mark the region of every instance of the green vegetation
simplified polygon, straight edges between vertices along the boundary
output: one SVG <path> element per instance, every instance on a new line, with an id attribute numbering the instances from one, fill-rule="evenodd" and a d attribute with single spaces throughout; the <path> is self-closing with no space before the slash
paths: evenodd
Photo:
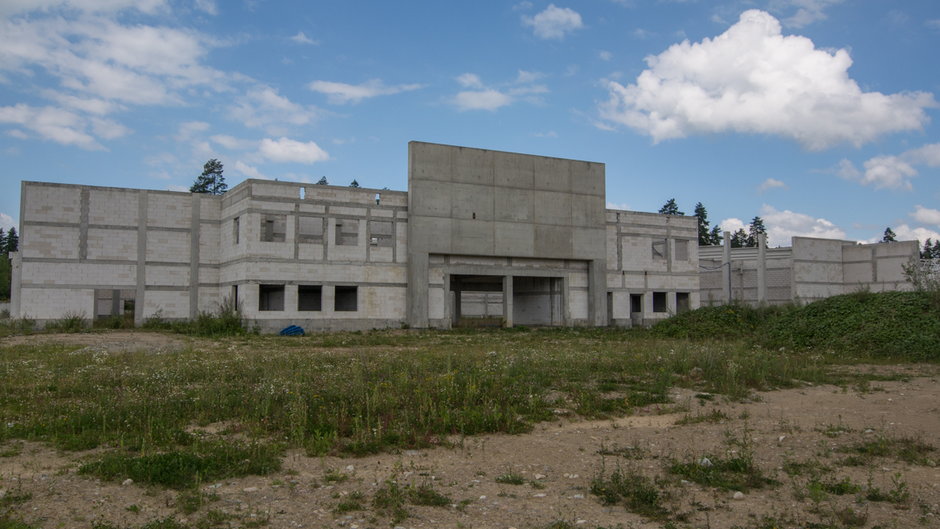
<path id="1" fill-rule="evenodd" d="M 831 351 L 840 354 L 924 361 L 940 359 L 940 306 L 933 302 L 933 291 L 877 293 L 861 292 L 833 297 L 803 306 L 773 307 L 758 309 L 738 305 L 704 308 L 682 314 L 658 324 L 651 331 L 654 335 L 677 338 L 741 340 L 770 349 L 784 348 L 803 350 Z"/>
<path id="2" fill-rule="evenodd" d="M 590 492 L 598 497 L 601 502 L 606 505 L 623 505 L 628 511 L 655 519 L 663 519 L 668 512 L 663 505 L 665 494 L 662 490 L 661 486 L 649 478 L 637 472 L 625 472 L 619 468 L 607 475 L 603 470 L 592 479 Z"/>
<path id="3" fill-rule="evenodd" d="M 495 478 L 496 483 L 515 485 L 522 485 L 526 482 L 522 475 L 510 471 L 506 473 L 500 475 Z"/>

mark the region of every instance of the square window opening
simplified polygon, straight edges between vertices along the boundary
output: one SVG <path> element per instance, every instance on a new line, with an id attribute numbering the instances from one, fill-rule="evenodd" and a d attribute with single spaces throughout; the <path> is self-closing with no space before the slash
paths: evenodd
<path id="1" fill-rule="evenodd" d="M 284 242 L 286 239 L 286 214 L 262 214 L 261 219 L 261 241 L 266 242 Z"/>
<path id="2" fill-rule="evenodd" d="M 322 311 L 322 286 L 316 285 L 298 285 L 298 311 Z"/>
<path id="3" fill-rule="evenodd" d="M 667 312 L 667 297 L 665 292 L 653 292 L 653 312 L 658 313 L 663 313 Z"/>
<path id="4" fill-rule="evenodd" d="M 334 310 L 339 312 L 350 311 L 358 311 L 358 286 L 336 286 L 335 291 Z"/>
<path id="5" fill-rule="evenodd" d="M 284 311 L 284 299 L 285 285 L 265 285 L 263 284 L 259 286 L 259 311 Z"/>

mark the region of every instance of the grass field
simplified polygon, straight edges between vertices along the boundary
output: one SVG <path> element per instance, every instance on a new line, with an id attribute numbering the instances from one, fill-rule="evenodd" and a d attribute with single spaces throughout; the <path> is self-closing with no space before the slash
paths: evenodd
<path id="1" fill-rule="evenodd" d="M 462 436 L 495 432 L 518 433 L 556 417 L 558 410 L 588 419 L 621 416 L 651 404 L 669 408 L 669 389 L 678 386 L 740 400 L 752 392 L 807 383 L 864 384 L 866 375 L 835 374 L 831 366 L 858 363 L 936 360 L 937 350 L 927 350 L 940 335 L 921 336 L 902 349 L 886 346 L 873 351 L 881 338 L 866 335 L 858 348 L 849 337 L 838 341 L 820 335 L 820 318 L 841 322 L 833 332 L 850 333 L 850 325 L 865 325 L 862 317 L 846 316 L 845 310 L 874 303 L 868 296 L 839 301 L 831 315 L 817 306 L 810 325 L 794 309 L 758 313 L 737 306 L 703 310 L 649 331 L 606 329 L 533 329 L 428 331 L 384 331 L 318 334 L 306 337 L 279 337 L 245 334 L 213 340 L 191 339 L 182 351 L 110 353 L 67 345 L 21 345 L 0 347 L 0 444 L 15 439 L 46 442 L 65 451 L 99 450 L 79 470 L 86 475 L 185 490 L 203 482 L 235 476 L 268 474 L 278 469 L 285 449 L 300 448 L 308 455 L 361 455 L 459 442 Z M 913 319 L 909 313 L 920 311 L 919 301 L 887 298 L 907 322 L 935 325 L 935 314 Z M 803 324 L 822 346 L 814 347 L 797 333 Z M 890 326 L 888 338 L 922 332 Z M 674 472 L 694 481 L 700 478 L 677 462 Z M 790 348 L 768 340 L 785 340 Z"/>

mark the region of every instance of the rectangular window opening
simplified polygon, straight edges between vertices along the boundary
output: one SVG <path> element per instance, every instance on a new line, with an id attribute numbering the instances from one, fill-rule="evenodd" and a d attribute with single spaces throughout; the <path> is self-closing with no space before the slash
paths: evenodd
<path id="1" fill-rule="evenodd" d="M 335 244 L 338 246 L 354 246 L 358 245 L 358 241 L 359 221 L 356 219 L 337 219 L 335 230 Z"/>
<path id="2" fill-rule="evenodd" d="M 240 238 L 240 217 L 234 217 L 233 222 L 233 239 L 235 245 L 239 244 Z"/>
<path id="3" fill-rule="evenodd" d="M 298 285 L 298 311 L 322 311 L 322 286 L 318 285 Z"/>
<path id="4" fill-rule="evenodd" d="M 324 219 L 322 217 L 304 216 L 299 216 L 299 223 L 298 241 L 301 243 L 307 243 L 322 244 L 323 240 L 323 223 Z"/>
<path id="5" fill-rule="evenodd" d="M 653 292 L 653 312 L 658 313 L 663 313 L 667 312 L 667 298 L 665 292 Z"/>
<path id="6" fill-rule="evenodd" d="M 389 221 L 369 221 L 370 235 L 370 243 L 372 246 L 385 247 L 392 247 L 394 242 L 393 237 L 393 223 Z"/>
<path id="7" fill-rule="evenodd" d="M 284 299 L 285 285 L 265 285 L 263 284 L 259 286 L 259 311 L 284 311 Z"/>
<path id="8" fill-rule="evenodd" d="M 261 214 L 261 241 L 266 242 L 284 242 L 286 239 L 286 214 Z"/>
<path id="9" fill-rule="evenodd" d="M 639 313 L 643 313 L 643 304 L 642 306 L 643 294 L 630 294 L 630 310 L 632 314 Z"/>
<path id="10" fill-rule="evenodd" d="M 657 239 L 652 241 L 651 249 L 652 255 L 653 260 L 661 260 L 665 259 L 666 255 L 666 239 Z"/>
<path id="11" fill-rule="evenodd" d="M 358 304 L 357 300 L 358 288 L 357 286 L 336 286 L 335 290 L 334 311 L 358 311 Z"/>
<path id="12" fill-rule="evenodd" d="M 690 311 L 690 294 L 686 292 L 676 292 L 676 313 L 678 314 Z"/>

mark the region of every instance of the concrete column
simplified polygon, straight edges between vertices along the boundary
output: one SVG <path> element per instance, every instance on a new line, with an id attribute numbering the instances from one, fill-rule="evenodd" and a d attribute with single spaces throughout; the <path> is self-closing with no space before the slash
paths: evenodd
<path id="1" fill-rule="evenodd" d="M 765 305 L 767 296 L 766 273 L 766 234 L 760 233 L 758 237 L 758 252 L 757 275 L 757 299 L 758 305 Z"/>
<path id="2" fill-rule="evenodd" d="M 189 309 L 190 319 L 195 319 L 198 314 L 199 272 L 200 250 L 200 225 L 201 215 L 200 211 L 201 201 L 201 194 L 197 193 L 192 193 L 192 200 L 190 234 L 191 235 L 190 268 Z"/>
<path id="3" fill-rule="evenodd" d="M 24 316 L 21 313 L 21 251 L 9 253 L 8 257 L 11 262 L 11 307 L 10 312 L 11 318 L 20 318 Z M 21 209 L 22 213 L 26 209 Z"/>
<path id="4" fill-rule="evenodd" d="M 90 190 L 83 186 L 80 191 L 80 206 L 79 261 L 84 262 L 87 258 L 87 249 L 88 233 L 89 219 L 90 197 Z"/>
<path id="5" fill-rule="evenodd" d="M 137 245 L 136 288 L 134 310 L 134 317 L 135 325 L 139 326 L 143 324 L 144 320 L 144 313 L 146 289 L 146 252 L 148 209 L 148 193 L 145 189 L 138 192 L 138 222 Z"/>
<path id="6" fill-rule="evenodd" d="M 429 257 L 427 253 L 416 252 L 408 254 L 407 273 L 407 286 L 408 290 L 407 299 L 407 323 L 414 328 L 428 328 L 428 277 Z"/>
<path id="7" fill-rule="evenodd" d="M 731 248 L 730 243 L 731 235 L 729 231 L 723 231 L 723 250 L 722 273 L 722 282 L 724 294 L 724 300 L 726 304 L 730 304 L 732 300 L 731 277 Z"/>
<path id="8" fill-rule="evenodd" d="M 513 327 L 513 278 L 511 275 L 503 276 L 503 309 L 504 327 Z"/>
<path id="9" fill-rule="evenodd" d="M 592 326 L 606 326 L 607 311 L 606 280 L 606 261 L 597 259 L 590 261 L 588 274 L 589 296 L 589 321 Z"/>

